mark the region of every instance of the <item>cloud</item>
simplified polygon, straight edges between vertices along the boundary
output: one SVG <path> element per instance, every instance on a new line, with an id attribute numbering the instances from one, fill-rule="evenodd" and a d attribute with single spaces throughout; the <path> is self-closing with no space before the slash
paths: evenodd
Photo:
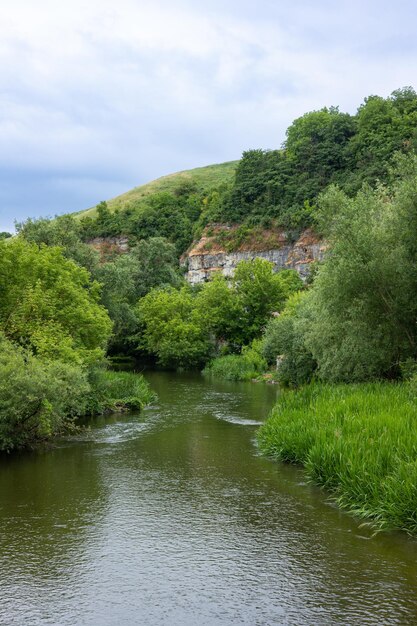
<path id="1" fill-rule="evenodd" d="M 380 2 L 339 2 L 294 0 L 293 4 L 272 1 L 219 3 L 215 0 L 199 4 L 185 0 L 172 1 L 102 0 L 75 0 L 71 3 L 17 0 L 0 7 L 1 38 L 0 45 L 0 179 L 4 183 L 0 198 L 0 229 L 27 215 L 68 210 L 78 210 L 155 177 L 181 169 L 237 158 L 246 147 L 279 147 L 292 120 L 306 111 L 337 103 L 343 110 L 354 111 L 366 95 L 373 93 L 384 95 L 414 80 L 417 52 L 413 29 L 416 10 L 411 2 L 398 1 L 394 6 Z"/>

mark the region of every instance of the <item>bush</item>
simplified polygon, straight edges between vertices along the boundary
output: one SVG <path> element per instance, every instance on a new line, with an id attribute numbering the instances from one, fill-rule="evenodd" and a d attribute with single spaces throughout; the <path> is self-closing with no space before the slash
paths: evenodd
<path id="1" fill-rule="evenodd" d="M 295 387 L 310 381 L 314 373 L 316 365 L 314 360 L 304 343 L 304 336 L 298 327 L 298 320 L 303 302 L 307 297 L 306 292 L 298 292 L 289 298 L 281 315 L 269 321 L 264 332 L 262 351 L 264 357 L 270 365 L 277 364 L 277 380 L 284 386 Z"/>
<path id="2" fill-rule="evenodd" d="M 6 451 L 29 446 L 49 438 L 67 428 L 76 416 L 84 413 L 87 407 L 86 398 L 89 388 L 86 376 L 79 367 L 59 362 L 49 362 L 39 359 L 8 341 L 0 333 L 0 451 Z"/>
<path id="3" fill-rule="evenodd" d="M 55 361 L 46 361 L 13 344 L 0 334 L 0 451 L 9 451 L 33 446 L 69 429 L 74 423 L 76 417 L 88 414 L 96 414 L 124 409 L 139 409 L 152 400 L 154 396 L 143 377 L 132 373 L 104 371 L 96 369 L 89 373 L 78 366 Z"/>

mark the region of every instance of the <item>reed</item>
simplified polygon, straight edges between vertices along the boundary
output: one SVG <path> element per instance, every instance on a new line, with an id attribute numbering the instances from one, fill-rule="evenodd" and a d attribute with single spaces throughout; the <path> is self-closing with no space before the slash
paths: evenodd
<path id="1" fill-rule="evenodd" d="M 98 370 L 91 375 L 90 380 L 91 387 L 90 408 L 90 413 L 100 413 L 112 410 L 116 411 L 121 410 L 137 410 L 142 408 L 151 402 L 155 397 L 147 382 L 142 375 L 131 372 L 125 372 L 106 370 Z"/>
<path id="2" fill-rule="evenodd" d="M 267 370 L 267 363 L 263 358 L 256 354 L 243 354 L 241 355 L 228 355 L 214 359 L 204 370 L 203 373 L 227 380 L 236 381 L 249 381 L 258 377 Z"/>
<path id="3" fill-rule="evenodd" d="M 261 450 L 276 459 L 304 465 L 309 476 L 314 482 L 329 490 L 340 506 L 367 520 L 378 529 L 400 528 L 410 533 L 417 533 L 417 412 L 416 391 L 414 383 L 370 383 L 353 385 L 333 385 L 313 384 L 299 390 L 283 392 L 270 417 L 258 432 L 258 439 Z"/>

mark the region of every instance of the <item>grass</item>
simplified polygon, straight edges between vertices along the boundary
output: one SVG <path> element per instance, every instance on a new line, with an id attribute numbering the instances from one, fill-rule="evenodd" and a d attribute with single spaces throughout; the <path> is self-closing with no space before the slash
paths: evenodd
<path id="1" fill-rule="evenodd" d="M 108 411 L 139 410 L 156 398 L 155 395 L 142 375 L 130 372 L 118 372 L 107 370 L 99 370 L 94 373 L 91 382 L 92 392 L 91 413 L 102 413 Z"/>
<path id="2" fill-rule="evenodd" d="M 417 533 L 417 407 L 415 386 L 411 383 L 375 383 L 358 385 L 327 385 L 313 384 L 300 390 L 283 392 L 270 417 L 258 432 L 258 439 L 261 450 L 274 458 L 282 461 L 304 465 L 309 476 L 314 482 L 329 490 L 339 505 L 366 520 L 377 529 L 401 529 L 413 534 Z"/>
<path id="3" fill-rule="evenodd" d="M 227 380 L 236 381 L 249 381 L 258 377 L 267 370 L 267 366 L 266 361 L 257 354 L 250 350 L 250 353 L 239 355 L 228 355 L 216 358 L 204 369 L 203 373 Z"/>
<path id="4" fill-rule="evenodd" d="M 108 206 L 111 211 L 124 208 L 128 205 L 136 202 L 152 194 L 164 192 L 172 192 L 176 190 L 182 182 L 189 181 L 195 183 L 200 190 L 204 191 L 228 182 L 233 178 L 238 161 L 233 161 L 224 163 L 211 165 L 179 172 L 161 177 L 146 184 L 137 187 L 108 201 Z M 96 213 L 96 207 L 92 208 L 73 214 L 77 217 L 94 217 Z"/>

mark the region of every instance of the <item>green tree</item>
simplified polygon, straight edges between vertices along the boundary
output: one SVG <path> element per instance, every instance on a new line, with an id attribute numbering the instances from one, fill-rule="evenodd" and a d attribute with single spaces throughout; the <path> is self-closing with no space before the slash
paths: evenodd
<path id="1" fill-rule="evenodd" d="M 203 321 L 196 308 L 193 295 L 187 286 L 177 290 L 172 288 L 166 289 L 154 289 L 138 302 L 138 315 L 143 328 L 141 346 L 157 356 L 159 362 L 164 366 L 177 367 L 189 367 L 201 365 L 206 361 L 211 348 L 207 330 L 204 326 Z"/>
<path id="2" fill-rule="evenodd" d="M 289 297 L 280 316 L 269 321 L 264 331 L 262 346 L 263 355 L 271 365 L 277 365 L 277 373 L 279 382 L 286 386 L 295 387 L 310 381 L 316 368 L 316 364 L 304 341 L 304 334 L 299 322 L 304 322 L 302 307 L 309 295 L 308 292 L 298 292 Z"/>
<path id="3" fill-rule="evenodd" d="M 138 320 L 135 308 L 138 299 L 145 296 L 152 289 L 159 286 L 179 286 L 181 282 L 176 254 L 175 246 L 159 236 L 145 240 L 141 240 L 128 254 L 124 254 L 118 257 L 112 262 L 102 265 L 97 272 L 97 278 L 103 284 L 101 301 L 107 309 L 114 324 L 113 333 L 109 348 L 112 353 L 119 352 L 128 353 L 136 350 L 138 327 Z"/>
<path id="4" fill-rule="evenodd" d="M 354 165 L 352 173 L 353 189 L 357 190 L 363 182 L 374 184 L 377 180 L 385 181 L 394 155 L 396 151 L 407 152 L 416 147 L 417 101 L 417 93 L 410 87 L 394 91 L 387 99 L 377 96 L 369 96 L 359 108 L 357 115 L 357 131 L 350 144 L 349 149 L 354 160 Z"/>
<path id="5" fill-rule="evenodd" d="M 260 258 L 256 258 L 252 260 L 239 262 L 232 281 L 242 311 L 241 330 L 241 345 L 248 344 L 261 333 L 262 329 L 272 313 L 281 310 L 288 293 L 287 277 L 281 278 L 280 273 L 274 273 L 272 263 Z"/>
<path id="6" fill-rule="evenodd" d="M 232 288 L 227 279 L 218 271 L 208 283 L 204 284 L 196 296 L 195 301 L 195 305 L 203 322 L 204 327 L 210 332 L 214 342 L 220 343 L 225 342 L 229 343 L 232 347 L 240 344 L 245 316 L 245 312 L 241 301 L 237 296 L 236 290 Z"/>
<path id="7" fill-rule="evenodd" d="M 8 243 L 0 242 L 0 327 L 7 337 L 21 345 L 29 347 L 36 353 L 48 358 L 77 363 L 92 362 L 102 358 L 111 329 L 111 323 L 105 309 L 98 303 L 100 291 L 98 283 L 91 282 L 88 272 L 63 256 L 61 249 L 54 247 L 38 246 L 17 238 Z"/>
<path id="8" fill-rule="evenodd" d="M 339 112 L 338 107 L 331 107 L 308 113 L 295 120 L 288 129 L 285 145 L 287 157 L 291 171 L 291 177 L 287 182 L 285 195 L 287 204 L 302 206 L 305 200 L 314 201 L 317 196 L 329 183 L 338 179 L 343 181 L 343 174 L 351 165 L 351 160 L 348 149 L 349 142 L 354 135 L 356 130 L 355 119 L 348 114 Z"/>
<path id="9" fill-rule="evenodd" d="M 187 214 L 187 208 L 186 203 L 183 198 L 175 196 L 167 192 L 162 192 L 153 195 L 146 199 L 141 201 L 137 207 L 131 214 L 128 225 L 128 232 L 139 239 L 147 239 L 151 237 L 163 237 L 175 244 L 178 256 L 188 247 L 192 240 L 192 224 Z"/>
<path id="10" fill-rule="evenodd" d="M 382 187 L 375 191 L 365 189 L 352 199 L 333 187 L 321 198 L 321 217 L 331 251 L 325 263 L 319 268 L 304 314 L 303 331 L 306 345 L 318 363 L 318 372 L 323 379 L 348 381 L 363 380 L 384 376 L 399 376 L 401 360 L 417 357 L 417 281 L 415 274 L 417 251 L 414 234 L 417 227 L 417 164 L 414 157 L 391 193 Z"/>
<path id="11" fill-rule="evenodd" d="M 43 244 L 50 247 L 54 246 L 58 246 L 62 248 L 65 257 L 73 260 L 80 265 L 86 268 L 91 273 L 95 273 L 99 264 L 99 254 L 92 248 L 81 241 L 81 229 L 79 223 L 72 215 L 64 215 L 51 220 L 45 218 L 33 219 L 29 219 L 24 222 L 16 224 L 16 229 L 20 238 L 24 239 L 30 243 L 34 243 L 40 246 Z"/>

